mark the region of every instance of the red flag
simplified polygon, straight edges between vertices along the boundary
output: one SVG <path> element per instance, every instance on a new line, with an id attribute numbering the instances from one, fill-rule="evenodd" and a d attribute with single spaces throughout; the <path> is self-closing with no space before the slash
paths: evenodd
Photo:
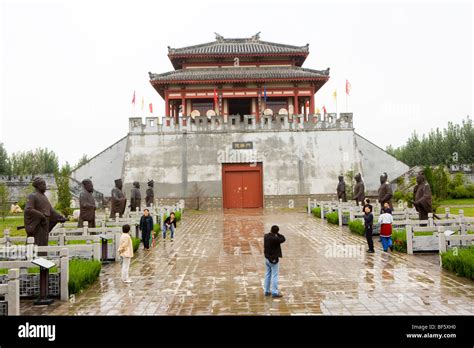
<path id="1" fill-rule="evenodd" d="M 214 107 L 215 109 L 218 105 L 218 98 L 217 93 L 215 87 L 214 90 Z"/>
<path id="2" fill-rule="evenodd" d="M 347 79 L 346 80 L 346 94 L 349 95 L 350 95 L 351 85 Z"/>
<path id="3" fill-rule="evenodd" d="M 153 113 L 153 106 L 151 102 L 149 105 L 149 109 L 151 114 Z"/>
<path id="4" fill-rule="evenodd" d="M 324 114 L 328 113 L 327 112 L 325 106 L 323 105 L 322 109 Z"/>
<path id="5" fill-rule="evenodd" d="M 132 104 L 135 104 L 135 91 L 134 91 L 132 100 Z"/>

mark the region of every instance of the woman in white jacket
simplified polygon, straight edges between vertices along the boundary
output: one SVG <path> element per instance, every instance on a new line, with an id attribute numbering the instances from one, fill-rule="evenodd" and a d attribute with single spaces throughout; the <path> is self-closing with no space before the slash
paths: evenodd
<path id="1" fill-rule="evenodd" d="M 121 273 L 122 281 L 126 283 L 130 283 L 133 281 L 129 277 L 129 270 L 131 259 L 134 255 L 133 250 L 133 246 L 131 238 L 129 234 L 130 230 L 130 225 L 127 224 L 122 226 L 122 234 L 120 240 L 120 244 L 118 250 L 119 254 L 122 258 L 122 268 Z"/>

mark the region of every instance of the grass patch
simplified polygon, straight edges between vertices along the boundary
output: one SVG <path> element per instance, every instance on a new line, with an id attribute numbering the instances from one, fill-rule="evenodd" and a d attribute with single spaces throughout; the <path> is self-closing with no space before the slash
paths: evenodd
<path id="1" fill-rule="evenodd" d="M 68 286 L 70 294 L 74 294 L 78 293 L 93 283 L 99 276 L 101 269 L 101 262 L 98 260 L 89 260 L 71 259 L 69 262 L 69 281 Z"/>
<path id="2" fill-rule="evenodd" d="M 140 239 L 135 237 L 130 237 L 132 238 L 132 241 L 133 249 L 134 252 L 135 254 L 138 249 L 140 245 L 141 240 Z"/>
<path id="3" fill-rule="evenodd" d="M 317 218 L 321 218 L 321 209 L 320 207 L 316 207 L 312 209 L 312 214 Z"/>
<path id="4" fill-rule="evenodd" d="M 365 229 L 364 225 L 361 220 L 355 219 L 357 220 L 350 221 L 348 225 L 349 228 L 351 232 L 362 236 L 364 235 Z"/>
<path id="5" fill-rule="evenodd" d="M 469 248 L 461 248 L 448 250 L 447 252 L 441 254 L 442 263 L 442 267 L 449 271 L 456 273 L 456 275 L 472 279 L 474 280 L 474 246 Z"/>
<path id="6" fill-rule="evenodd" d="M 406 254 L 407 250 L 406 229 L 394 229 L 392 232 L 392 237 L 391 235 L 394 250 L 400 252 L 404 252 Z"/>
<path id="7" fill-rule="evenodd" d="M 457 215 L 459 214 L 459 210 L 463 210 L 464 212 L 464 216 L 469 217 L 474 217 L 474 207 L 450 207 L 450 213 L 453 214 Z M 437 210 L 437 214 L 441 215 L 445 213 L 445 212 L 444 208 L 439 209 Z"/>
<path id="8" fill-rule="evenodd" d="M 33 268 L 28 268 L 27 271 L 30 274 L 39 274 L 40 272 L 40 271 L 39 267 L 31 267 Z M 58 273 L 58 269 L 57 266 L 53 266 L 50 270 L 49 273 Z M 8 274 L 8 269 L 0 269 L 0 274 Z"/>
<path id="9" fill-rule="evenodd" d="M 10 229 L 10 236 L 14 237 L 19 236 L 26 236 L 26 232 L 24 229 L 20 230 L 15 229 L 19 226 L 20 226 L 24 225 L 24 221 L 23 216 L 18 216 L 20 217 L 8 217 L 5 219 L 0 219 L 0 237 L 4 237 L 3 236 L 4 229 Z"/>
<path id="10" fill-rule="evenodd" d="M 338 212 L 333 212 L 326 214 L 326 218 L 329 223 L 337 225 L 339 224 L 339 219 Z"/>
<path id="11" fill-rule="evenodd" d="M 474 205 L 474 198 L 470 198 L 466 199 L 449 199 L 440 201 L 440 205 L 443 206 L 463 205 Z"/>

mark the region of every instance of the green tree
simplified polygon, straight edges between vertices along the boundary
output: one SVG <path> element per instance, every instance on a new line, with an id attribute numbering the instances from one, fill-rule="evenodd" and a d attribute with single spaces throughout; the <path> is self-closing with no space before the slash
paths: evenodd
<path id="1" fill-rule="evenodd" d="M 346 183 L 346 198 L 347 200 L 351 200 L 355 198 L 353 197 L 354 185 L 354 178 L 355 174 L 353 169 L 349 170 L 344 174 L 344 175 Z"/>
<path id="2" fill-rule="evenodd" d="M 70 204 L 72 196 L 70 190 L 69 184 L 69 180 L 71 172 L 71 168 L 68 162 L 63 166 L 62 166 L 60 170 L 55 173 L 55 179 L 58 189 L 58 203 L 55 207 L 60 211 L 66 216 L 70 215 L 72 213 L 72 209 L 70 208 Z"/>
<path id="3" fill-rule="evenodd" d="M 12 154 L 10 159 L 11 167 L 11 173 L 17 175 L 27 175 L 48 174 L 55 173 L 59 168 L 57 155 L 52 151 L 47 149 L 39 148 L 34 151 L 19 152 Z"/>
<path id="4" fill-rule="evenodd" d="M 449 121 L 446 128 L 442 130 L 438 129 L 432 130 L 427 134 L 421 137 L 414 131 L 405 144 L 397 148 L 390 145 L 385 150 L 398 159 L 411 166 L 421 165 L 425 166 L 430 165 L 447 165 L 456 163 L 455 157 L 457 157 L 457 163 L 462 163 L 469 164 L 474 163 L 474 129 L 471 118 L 467 117 L 461 124 L 454 124 Z M 452 155 L 456 152 L 456 156 Z"/>
<path id="5" fill-rule="evenodd" d="M 2 218 L 2 220 L 6 220 L 5 219 L 9 212 L 9 193 L 7 185 L 4 183 L 0 183 L 0 215 Z"/>
<path id="6" fill-rule="evenodd" d="M 9 159 L 8 154 L 3 144 L 4 143 L 0 143 L 0 175 L 6 175 L 10 174 L 10 163 Z"/>
<path id="7" fill-rule="evenodd" d="M 77 168 L 83 165 L 89 161 L 88 156 L 86 154 L 82 154 L 84 155 L 79 159 L 78 163 L 73 167 L 76 168 Z"/>

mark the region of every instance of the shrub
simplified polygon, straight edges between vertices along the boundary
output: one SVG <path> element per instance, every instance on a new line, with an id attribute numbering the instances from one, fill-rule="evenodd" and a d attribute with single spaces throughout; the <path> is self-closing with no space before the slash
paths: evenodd
<path id="1" fill-rule="evenodd" d="M 153 226 L 153 230 L 155 233 L 159 233 L 161 231 L 161 227 L 159 223 L 155 223 Z"/>
<path id="2" fill-rule="evenodd" d="M 175 215 L 176 221 L 180 221 L 182 216 L 182 215 L 180 211 L 176 211 L 178 212 L 175 212 Z"/>
<path id="3" fill-rule="evenodd" d="M 320 218 L 321 216 L 321 208 L 319 207 L 314 208 L 312 209 L 312 213 L 315 217 Z"/>
<path id="4" fill-rule="evenodd" d="M 137 251 L 140 245 L 141 240 L 140 239 L 135 237 L 130 237 L 132 238 L 132 242 L 134 254 Z"/>
<path id="5" fill-rule="evenodd" d="M 406 229 L 394 229 L 392 232 L 392 241 L 394 250 L 400 252 L 407 252 Z"/>
<path id="6" fill-rule="evenodd" d="M 326 218 L 329 223 L 338 225 L 339 223 L 339 221 L 338 212 L 333 212 L 326 214 Z"/>
<path id="7" fill-rule="evenodd" d="M 71 259 L 69 262 L 69 279 L 68 286 L 70 294 L 75 294 L 81 291 L 86 288 L 96 280 L 99 276 L 101 269 L 101 262 L 98 260 L 89 260 Z"/>
<path id="8" fill-rule="evenodd" d="M 454 272 L 459 276 L 467 277 L 474 280 L 474 247 L 470 246 L 472 247 L 465 249 L 451 249 L 446 252 L 441 254 L 442 266 L 449 271 Z"/>
<path id="9" fill-rule="evenodd" d="M 357 220 L 359 219 L 351 221 L 350 221 L 348 226 L 351 232 L 361 235 L 364 235 L 364 231 L 365 229 L 364 225 L 361 220 Z"/>

